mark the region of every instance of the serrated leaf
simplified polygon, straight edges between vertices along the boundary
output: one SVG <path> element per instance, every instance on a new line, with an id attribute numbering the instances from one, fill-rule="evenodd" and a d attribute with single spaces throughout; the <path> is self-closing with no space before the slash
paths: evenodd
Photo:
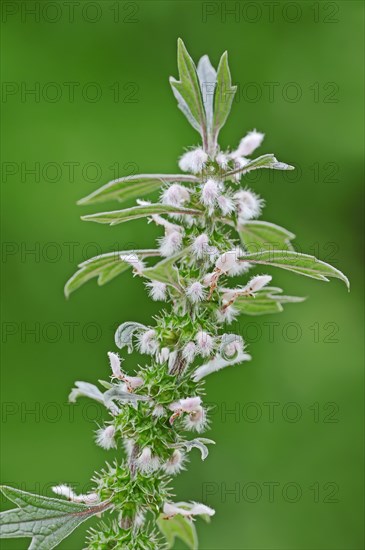
<path id="1" fill-rule="evenodd" d="M 203 142 L 204 149 L 207 149 L 207 125 L 205 112 L 201 94 L 197 72 L 195 65 L 186 48 L 182 40 L 178 38 L 178 59 L 179 81 L 170 76 L 170 82 L 175 96 L 178 102 L 178 106 L 195 129 L 201 134 Z"/>
<path id="2" fill-rule="evenodd" d="M 180 290 L 181 286 L 180 287 L 179 273 L 177 268 L 174 264 L 184 255 L 188 252 L 186 250 L 182 250 L 182 251 L 159 262 L 153 267 L 147 268 L 142 271 L 142 276 L 147 278 L 151 280 L 162 282 L 175 287 Z"/>
<path id="3" fill-rule="evenodd" d="M 272 266 L 281 268 L 287 270 L 309 277 L 324 281 L 329 281 L 328 277 L 332 277 L 337 278 L 343 281 L 349 290 L 349 280 L 341 271 L 326 263 L 310 255 L 299 253 L 292 251 L 281 251 L 276 250 L 272 251 L 265 251 L 256 253 L 246 254 L 239 259 L 252 263 Z"/>
<path id="4" fill-rule="evenodd" d="M 178 206 L 165 205 L 157 203 L 158 204 L 153 204 L 140 206 L 136 206 L 122 210 L 110 211 L 87 215 L 80 217 L 84 221 L 89 221 L 111 225 L 115 225 L 132 220 L 152 215 L 171 214 L 202 215 L 202 211 L 196 209 L 180 207 Z"/>
<path id="5" fill-rule="evenodd" d="M 78 265 L 79 269 L 67 282 L 64 289 L 65 296 L 68 298 L 70 294 L 91 279 L 97 277 L 99 286 L 102 286 L 123 272 L 132 267 L 130 263 L 128 263 L 120 258 L 121 255 L 127 256 L 133 254 L 137 255 L 141 259 L 148 257 L 160 256 L 159 250 L 153 250 L 145 249 L 137 251 L 122 251 L 107 253 L 90 259 Z"/>
<path id="6" fill-rule="evenodd" d="M 0 513 L 0 538 L 33 538 L 28 550 L 50 550 L 54 548 L 83 522 L 95 515 L 103 512 L 110 507 L 110 503 L 104 503 L 94 506 L 70 502 L 63 500 L 35 495 L 30 493 L 2 485 L 0 488 L 6 498 L 16 504 L 19 508 Z"/>
<path id="7" fill-rule="evenodd" d="M 287 249 L 292 250 L 291 240 L 295 238 L 295 235 L 282 227 L 272 223 L 263 221 L 250 221 L 241 226 L 237 227 L 241 241 L 245 248 L 249 252 L 258 252 L 270 249 L 283 250 Z"/>
<path id="8" fill-rule="evenodd" d="M 198 540 L 195 526 L 192 520 L 180 515 L 177 515 L 170 519 L 165 519 L 162 513 L 157 520 L 157 526 L 166 539 L 169 550 L 173 547 L 176 538 L 178 538 L 184 542 L 190 550 L 198 550 Z"/>
<path id="9" fill-rule="evenodd" d="M 224 52 L 220 60 L 217 71 L 217 84 L 215 93 L 214 104 L 213 126 L 212 131 L 212 141 L 213 153 L 217 145 L 218 137 L 220 130 L 224 125 L 230 112 L 232 104 L 237 88 L 237 86 L 232 86 L 231 76 L 228 61 L 228 53 Z"/>
<path id="10" fill-rule="evenodd" d="M 163 184 L 177 182 L 194 184 L 199 181 L 195 176 L 178 174 L 141 174 L 131 176 L 123 177 L 113 180 L 87 196 L 79 200 L 77 204 L 82 205 L 86 205 L 105 202 L 111 200 L 117 200 L 120 202 L 137 197 L 140 198 L 160 188 Z"/>
<path id="11" fill-rule="evenodd" d="M 115 335 L 115 341 L 116 345 L 119 349 L 123 349 L 126 345 L 130 354 L 133 350 L 133 339 L 134 333 L 140 330 L 146 330 L 147 328 L 146 326 L 140 323 L 134 322 L 125 322 L 118 326 Z"/>
<path id="12" fill-rule="evenodd" d="M 296 168 L 283 162 L 279 162 L 276 158 L 274 154 L 266 154 L 252 160 L 242 167 L 228 172 L 225 175 L 225 177 L 229 177 L 234 175 L 239 174 L 243 175 L 253 170 L 267 168 L 265 169 L 288 170 L 293 170 Z"/>
<path id="13" fill-rule="evenodd" d="M 256 292 L 254 296 L 240 296 L 234 303 L 234 308 L 238 310 L 239 313 L 250 315 L 259 315 L 277 313 L 283 311 L 282 303 L 297 303 L 306 300 L 303 297 L 287 296 L 280 294 L 283 290 L 271 287 L 267 287 L 257 292 Z"/>

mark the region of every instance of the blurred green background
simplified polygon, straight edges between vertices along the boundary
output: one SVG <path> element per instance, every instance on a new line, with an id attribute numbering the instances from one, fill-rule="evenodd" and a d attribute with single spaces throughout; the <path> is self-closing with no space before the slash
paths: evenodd
<path id="1" fill-rule="evenodd" d="M 200 549 L 356 550 L 363 547 L 363 411 L 361 250 L 363 169 L 363 6 L 361 1 L 313 2 L 182 2 L 178 1 L 98 2 L 27 2 L 2 2 L 3 127 L 2 162 L 3 309 L 2 314 L 2 482 L 50 496 L 50 484 L 71 481 L 82 491 L 95 471 L 116 454 L 95 447 L 92 432 L 105 413 L 84 400 L 70 407 L 66 399 L 74 380 L 96 381 L 109 375 L 106 352 L 113 349 L 113 332 L 118 323 L 131 319 L 147 324 L 159 307 L 147 298 L 141 281 L 127 273 L 100 289 L 93 280 L 66 301 L 62 287 L 79 262 L 102 251 L 151 246 L 158 231 L 143 220 L 112 228 L 80 222 L 79 215 L 94 210 L 77 207 L 75 201 L 115 177 L 136 172 L 176 172 L 177 160 L 187 146 L 198 143 L 198 136 L 177 108 L 167 78 L 176 74 L 176 39 L 182 37 L 195 60 L 207 52 L 215 66 L 222 52 L 228 49 L 233 80 L 240 87 L 230 118 L 221 135 L 221 146 L 235 146 L 246 131 L 256 128 L 268 136 L 259 152 L 274 152 L 280 160 L 297 165 L 296 173 L 255 172 L 246 182 L 268 201 L 263 217 L 296 232 L 298 249 L 318 256 L 346 272 L 352 283 L 350 295 L 337 279 L 328 284 L 274 270 L 274 282 L 290 293 L 309 297 L 304 304 L 289 305 L 281 315 L 240 319 L 240 328 L 254 357 L 251 363 L 223 371 L 207 380 L 208 401 L 212 404 L 212 426 L 207 436 L 218 442 L 204 464 L 193 451 L 190 468 L 175 481 L 177 500 L 202 500 L 218 511 L 210 526 L 199 520 Z M 86 525 L 63 542 L 59 548 L 73 550 L 82 548 Z M 27 548 L 27 540 L 1 541 L 3 550 Z M 139 356 L 130 356 L 125 364 L 132 370 Z"/>

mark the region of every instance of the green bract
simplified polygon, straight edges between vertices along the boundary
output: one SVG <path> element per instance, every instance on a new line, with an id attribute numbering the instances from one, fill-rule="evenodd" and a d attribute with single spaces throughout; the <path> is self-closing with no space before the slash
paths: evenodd
<path id="1" fill-rule="evenodd" d="M 173 502 L 172 477 L 186 467 L 191 451 L 206 461 L 213 441 L 200 435 L 209 427 L 209 410 L 204 403 L 206 376 L 251 359 L 241 335 L 226 328 L 240 315 L 266 315 L 280 312 L 286 304 L 301 302 L 303 298 L 284 295 L 281 289 L 270 285 L 272 277 L 265 274 L 246 275 L 253 268 L 277 267 L 322 281 L 337 278 L 349 285 L 347 277 L 336 268 L 311 256 L 295 252 L 292 232 L 271 222 L 257 220 L 263 208 L 263 200 L 245 186 L 244 175 L 255 169 L 292 170 L 292 166 L 277 160 L 273 153 L 250 158 L 265 136 L 256 130 L 247 134 L 233 152 L 220 150 L 218 136 L 230 112 L 236 88 L 232 83 L 227 53 L 223 53 L 216 71 L 207 56 L 203 56 L 196 67 L 183 42 L 178 40 L 178 79 L 169 79 L 180 109 L 201 136 L 202 146 L 187 151 L 178 162 L 182 174 L 141 174 L 114 180 L 79 201 L 84 206 L 113 200 L 122 201 L 138 198 L 136 206 L 83 215 L 82 220 L 114 225 L 144 217 L 162 230 L 156 248 L 108 252 L 82 263 L 64 287 L 66 297 L 94 277 L 101 286 L 128 270 L 141 278 L 153 300 L 166 303 L 151 326 L 142 325 L 135 311 L 132 320 L 121 324 L 115 333 L 115 345 L 124 356 L 109 351 L 110 381 L 100 380 L 99 386 L 78 380 L 69 397 L 71 404 L 80 398 L 94 399 L 105 408 L 107 420 L 96 432 L 96 443 L 106 450 L 118 448 L 118 460 L 94 475 L 92 492 L 78 496 L 66 484 L 53 487 L 55 494 L 68 498 L 63 500 L 34 495 L 8 487 L 1 491 L 19 507 L 1 514 L 1 537 L 31 537 L 30 549 L 50 550 L 89 517 L 107 512 L 98 526 L 89 531 L 86 544 L 89 550 L 153 550 L 172 547 L 177 537 L 191 550 L 199 548 L 194 517 L 208 519 L 215 514 L 207 503 Z M 140 365 L 132 373 L 125 357 L 136 349 L 142 354 Z M 151 204 L 145 196 L 161 188 L 160 202 Z M 239 283 L 229 283 L 231 276 L 236 276 Z M 233 372 L 227 375 L 239 377 L 239 371 Z"/>

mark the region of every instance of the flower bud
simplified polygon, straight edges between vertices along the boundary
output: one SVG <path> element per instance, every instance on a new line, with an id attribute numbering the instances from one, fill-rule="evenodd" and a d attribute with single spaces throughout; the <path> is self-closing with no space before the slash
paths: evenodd
<path id="1" fill-rule="evenodd" d="M 253 277 L 247 284 L 243 290 L 250 293 L 254 293 L 260 290 L 270 283 L 272 279 L 272 277 L 268 275 L 260 275 Z"/>
<path id="2" fill-rule="evenodd" d="M 160 463 L 158 457 L 152 456 L 152 452 L 150 447 L 145 447 L 140 455 L 136 461 L 138 468 L 144 473 L 151 473 L 155 471 L 160 467 Z"/>
<path id="3" fill-rule="evenodd" d="M 197 350 L 196 345 L 192 342 L 188 342 L 185 346 L 182 351 L 183 358 L 186 360 L 187 364 L 188 364 L 192 363 L 194 359 L 197 352 Z"/>
<path id="4" fill-rule="evenodd" d="M 255 149 L 257 149 L 261 144 L 264 138 L 264 134 L 260 133 L 255 130 L 247 133 L 247 135 L 243 138 L 241 140 L 237 149 L 231 155 L 234 159 L 237 155 L 239 157 L 243 157 L 251 155 Z"/>
<path id="5" fill-rule="evenodd" d="M 181 206 L 185 202 L 190 199 L 190 194 L 188 189 L 180 184 L 174 183 L 165 190 L 162 195 L 162 203 L 173 206 Z"/>
<path id="6" fill-rule="evenodd" d="M 111 449 L 116 447 L 116 442 L 114 438 L 115 434 L 115 427 L 112 425 L 110 425 L 105 428 L 100 428 L 96 433 L 96 443 L 101 447 L 107 450 Z"/>
<path id="7" fill-rule="evenodd" d="M 203 286 L 200 282 L 196 281 L 197 282 L 192 283 L 187 289 L 186 293 L 191 302 L 195 304 L 204 299 L 205 293 Z"/>
<path id="8" fill-rule="evenodd" d="M 202 171 L 208 159 L 208 155 L 204 152 L 202 148 L 197 148 L 192 150 L 191 150 L 186 153 L 180 158 L 179 162 L 179 166 L 182 171 L 187 172 L 191 172 L 195 174 Z"/>
<path id="9" fill-rule="evenodd" d="M 182 470 L 184 469 L 185 456 L 180 450 L 176 449 L 177 450 L 174 450 L 170 458 L 163 466 L 164 471 L 169 475 L 173 475 L 178 473 Z"/>
<path id="10" fill-rule="evenodd" d="M 196 338 L 196 340 L 200 354 L 204 357 L 209 356 L 211 353 L 213 349 L 214 345 L 214 341 L 212 337 L 206 332 L 202 330 L 201 330 L 197 333 Z"/>
<path id="11" fill-rule="evenodd" d="M 216 200 L 219 195 L 219 187 L 218 183 L 214 180 L 212 179 L 208 179 L 206 183 L 203 185 L 201 193 L 201 200 L 204 205 L 209 207 L 213 207 Z"/>
<path id="12" fill-rule="evenodd" d="M 165 301 L 167 297 L 166 290 L 167 292 L 167 285 L 164 283 L 157 281 L 154 281 L 146 283 L 146 286 L 149 290 L 149 296 L 155 301 Z"/>
<path id="13" fill-rule="evenodd" d="M 237 205 L 238 215 L 238 220 L 241 224 L 248 220 L 258 217 L 261 213 L 262 206 L 264 205 L 264 201 L 258 196 L 254 193 L 248 189 L 235 193 L 234 198 Z"/>

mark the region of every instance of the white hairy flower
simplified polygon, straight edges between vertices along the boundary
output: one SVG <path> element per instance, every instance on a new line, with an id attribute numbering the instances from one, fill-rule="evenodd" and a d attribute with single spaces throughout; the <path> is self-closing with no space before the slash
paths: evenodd
<path id="1" fill-rule="evenodd" d="M 151 413 L 153 417 L 159 418 L 165 415 L 165 410 L 163 406 L 159 404 L 158 404 L 156 405 L 155 405 Z"/>
<path id="2" fill-rule="evenodd" d="M 182 171 L 187 172 L 191 172 L 195 174 L 202 171 L 208 159 L 208 155 L 204 152 L 202 148 L 198 147 L 200 148 L 193 149 L 189 151 L 182 156 L 179 161 L 179 166 Z"/>
<path id="3" fill-rule="evenodd" d="M 159 364 L 162 364 L 168 361 L 170 355 L 170 351 L 168 347 L 163 347 L 157 354 L 156 359 Z"/>
<path id="4" fill-rule="evenodd" d="M 187 517 L 198 515 L 205 515 L 212 516 L 216 513 L 213 509 L 203 504 L 192 502 L 194 503 L 170 503 L 166 502 L 163 507 L 163 513 L 169 518 L 173 517 L 176 515 L 181 515 Z"/>
<path id="5" fill-rule="evenodd" d="M 130 458 L 132 454 L 134 447 L 135 442 L 131 439 L 127 438 L 123 440 L 123 445 L 128 458 Z"/>
<path id="6" fill-rule="evenodd" d="M 241 362 L 250 360 L 251 356 L 244 352 L 244 344 L 242 339 L 237 334 L 237 339 L 223 347 L 221 354 L 215 357 L 211 360 L 196 369 L 192 375 L 192 379 L 197 382 L 211 373 L 216 372 L 226 367 L 241 363 Z"/>
<path id="7" fill-rule="evenodd" d="M 187 364 L 189 364 L 193 362 L 197 352 L 197 348 L 194 342 L 188 342 L 185 346 L 182 351 L 183 358 L 186 360 Z"/>
<path id="8" fill-rule="evenodd" d="M 52 487 L 52 491 L 57 495 L 66 497 L 69 500 L 77 503 L 94 504 L 99 501 L 98 495 L 95 493 L 84 494 L 76 495 L 73 490 L 69 486 L 65 485 L 60 485 Z"/>
<path id="9" fill-rule="evenodd" d="M 247 188 L 246 190 L 240 191 L 234 195 L 234 199 L 236 203 L 237 207 L 238 215 L 238 219 L 239 223 L 243 223 L 248 220 L 256 218 L 261 214 L 261 210 L 265 202 L 257 195 Z"/>
<path id="10" fill-rule="evenodd" d="M 247 271 L 250 267 L 249 262 L 245 262 L 239 259 L 244 253 L 243 249 L 237 248 L 236 249 L 226 252 L 221 255 L 216 262 L 215 266 L 219 273 L 224 274 L 231 276 L 238 275 L 243 273 Z"/>
<path id="11" fill-rule="evenodd" d="M 162 203 L 167 205 L 176 206 L 180 206 L 190 199 L 190 195 L 189 190 L 185 187 L 176 183 L 174 183 L 164 190 L 161 199 Z"/>
<path id="12" fill-rule="evenodd" d="M 222 310 L 217 310 L 216 316 L 219 323 L 225 323 L 230 324 L 236 319 L 239 314 L 238 310 L 232 306 L 228 306 Z"/>
<path id="13" fill-rule="evenodd" d="M 138 340 L 139 348 L 141 353 L 145 353 L 151 355 L 155 353 L 158 349 L 158 344 L 156 336 L 156 331 L 153 329 L 149 329 L 146 331 L 140 332 L 138 335 Z"/>
<path id="14" fill-rule="evenodd" d="M 230 154 L 232 158 L 249 156 L 260 146 L 264 138 L 264 134 L 254 130 L 248 133 L 244 138 L 242 138 L 237 149 Z"/>
<path id="15" fill-rule="evenodd" d="M 196 340 L 199 352 L 204 357 L 206 357 L 210 355 L 213 349 L 214 345 L 214 341 L 213 338 L 205 331 L 201 330 L 197 333 L 196 338 Z"/>
<path id="16" fill-rule="evenodd" d="M 126 385 L 126 389 L 130 391 L 142 385 L 144 381 L 141 377 L 129 376 L 123 373 L 120 367 L 121 365 L 121 359 L 117 354 L 112 352 L 108 352 L 108 354 L 112 371 L 112 377 L 123 381 Z"/>
<path id="17" fill-rule="evenodd" d="M 215 159 L 218 165 L 224 170 L 228 167 L 229 158 L 228 155 L 224 154 L 225 153 L 219 152 Z"/>
<path id="18" fill-rule="evenodd" d="M 120 255 L 120 260 L 124 261 L 133 267 L 134 275 L 141 275 L 143 270 L 145 269 L 145 266 L 142 260 L 139 259 L 137 255 L 132 253 L 133 254 L 124 254 Z"/>
<path id="19" fill-rule="evenodd" d="M 193 252 L 197 259 L 202 259 L 207 253 L 207 252 L 209 245 L 209 240 L 208 236 L 204 233 L 202 233 L 202 234 L 195 238 L 192 244 L 192 248 Z"/>
<path id="20" fill-rule="evenodd" d="M 170 232 L 167 232 L 165 236 L 159 239 L 159 249 L 162 256 L 167 257 L 171 256 L 179 250 L 182 244 L 182 240 L 183 236 L 181 231 L 175 230 Z"/>
<path id="21" fill-rule="evenodd" d="M 213 179 L 208 179 L 202 187 L 201 196 L 201 200 L 204 205 L 212 208 L 214 205 L 220 193 L 219 185 L 218 182 Z"/>
<path id="22" fill-rule="evenodd" d="M 186 293 L 189 299 L 192 303 L 197 303 L 203 300 L 205 296 L 205 291 L 203 286 L 200 282 L 196 281 L 197 282 L 192 283 L 187 289 Z"/>
<path id="23" fill-rule="evenodd" d="M 118 354 L 117 354 L 113 352 L 108 352 L 108 355 L 112 372 L 113 374 L 113 378 L 116 378 L 122 380 L 123 378 L 123 374 L 121 370 L 121 359 Z"/>
<path id="24" fill-rule="evenodd" d="M 260 290 L 270 283 L 272 279 L 272 277 L 268 275 L 259 275 L 254 277 L 253 277 L 242 290 L 247 293 L 251 294 L 256 292 Z"/>
<path id="25" fill-rule="evenodd" d="M 199 406 L 197 409 L 188 414 L 184 418 L 184 429 L 191 431 L 195 431 L 199 433 L 203 432 L 207 427 L 207 420 L 206 413 L 203 407 Z"/>
<path id="26" fill-rule="evenodd" d="M 142 452 L 137 459 L 136 463 L 139 469 L 144 473 L 151 473 L 155 471 L 160 468 L 160 463 L 158 457 L 152 455 L 151 447 L 146 446 L 142 451 Z"/>
<path id="27" fill-rule="evenodd" d="M 177 450 L 174 450 L 171 456 L 167 462 L 163 465 L 163 468 L 166 473 L 170 475 L 174 475 L 178 473 L 184 469 L 185 456 L 180 450 L 176 449 Z"/>
<path id="28" fill-rule="evenodd" d="M 217 198 L 217 202 L 219 207 L 222 212 L 223 215 L 228 215 L 234 211 L 235 209 L 235 205 L 232 199 L 229 197 L 222 195 L 221 195 Z"/>
<path id="29" fill-rule="evenodd" d="M 179 411 L 187 413 L 190 413 L 196 411 L 201 405 L 201 399 L 198 395 L 194 397 L 190 397 L 181 399 L 179 401 L 171 403 L 169 406 L 170 410 L 175 411 Z"/>
<path id="30" fill-rule="evenodd" d="M 111 449 L 116 447 L 116 442 L 114 437 L 115 435 L 115 427 L 112 425 L 110 425 L 104 428 L 100 428 L 96 433 L 96 443 L 101 447 L 107 450 Z"/>
<path id="31" fill-rule="evenodd" d="M 216 269 L 223 273 L 228 273 L 235 268 L 238 262 L 239 252 L 240 250 L 236 249 L 223 253 L 217 260 L 215 265 Z"/>
<path id="32" fill-rule="evenodd" d="M 165 301 L 167 297 L 167 285 L 164 283 L 157 281 L 153 281 L 145 284 L 145 285 L 149 290 L 149 296 L 155 301 Z"/>

